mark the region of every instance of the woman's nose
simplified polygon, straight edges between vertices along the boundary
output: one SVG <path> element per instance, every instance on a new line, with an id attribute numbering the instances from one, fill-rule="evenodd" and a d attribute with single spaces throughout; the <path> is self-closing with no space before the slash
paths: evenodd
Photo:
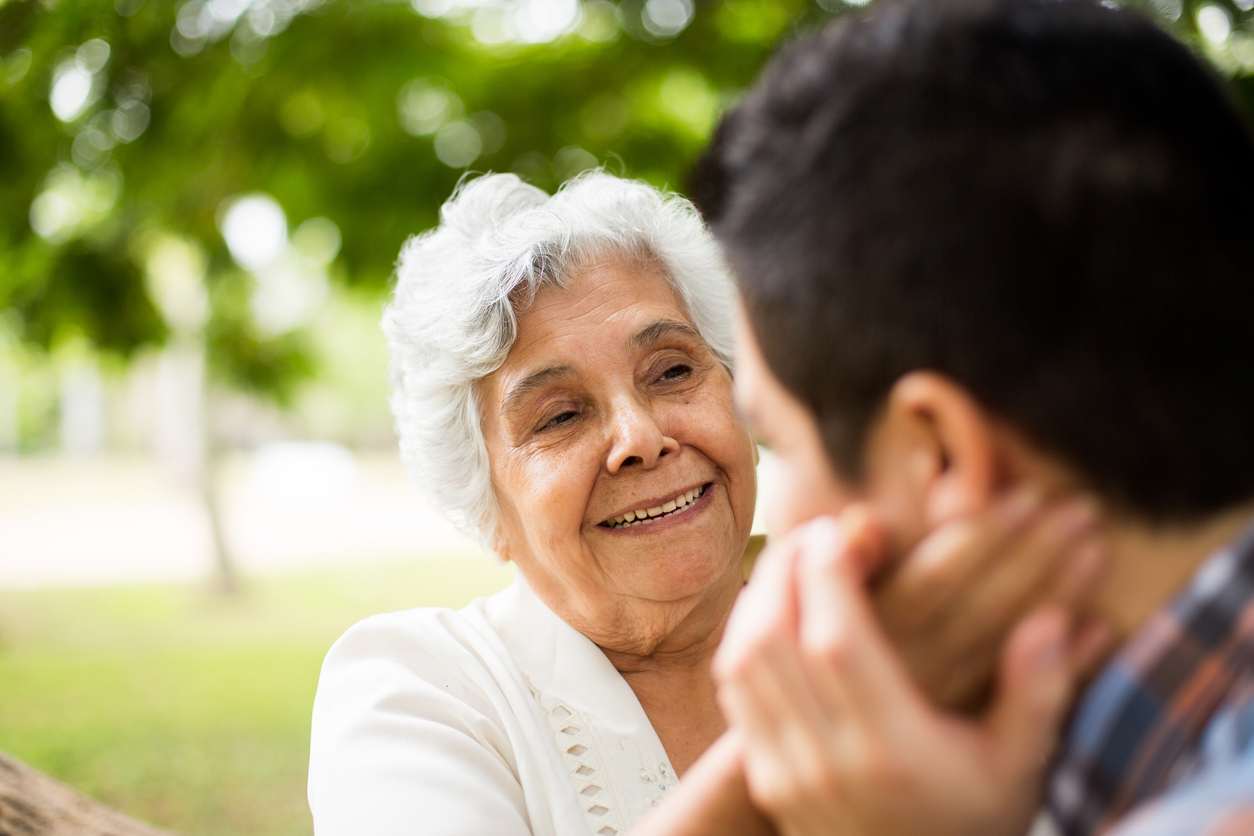
<path id="1" fill-rule="evenodd" d="M 643 403 L 621 404 L 614 412 L 611 425 L 611 441 L 606 470 L 614 474 L 624 467 L 637 466 L 652 468 L 664 456 L 678 451 L 679 446 L 676 440 L 665 435 L 652 414 Z"/>

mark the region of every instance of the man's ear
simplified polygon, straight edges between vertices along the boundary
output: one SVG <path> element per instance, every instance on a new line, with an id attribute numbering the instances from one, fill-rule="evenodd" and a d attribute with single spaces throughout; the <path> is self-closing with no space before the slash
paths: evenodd
<path id="1" fill-rule="evenodd" d="M 892 387 L 869 444 L 871 489 L 904 528 L 919 536 L 944 522 L 985 509 L 993 498 L 1004 470 L 999 435 L 990 414 L 962 387 L 941 373 L 913 372 L 900 378 Z"/>

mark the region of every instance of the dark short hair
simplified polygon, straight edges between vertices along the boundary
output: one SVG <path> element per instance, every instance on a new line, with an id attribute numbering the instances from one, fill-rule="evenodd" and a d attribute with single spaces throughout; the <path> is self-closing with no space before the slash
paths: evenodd
<path id="1" fill-rule="evenodd" d="M 945 373 L 1041 449 L 1071 465 L 1096 491 L 1138 515 L 1160 520 L 1194 519 L 1254 496 L 1254 175 L 1254 139 L 1225 88 L 1187 49 L 1139 13 L 1078 0 L 882 0 L 862 16 L 846 18 L 786 49 L 740 106 L 725 118 L 694 174 L 693 193 L 728 253 L 765 358 L 782 383 L 815 413 L 835 468 L 846 478 L 859 479 L 866 434 L 896 379 L 915 369 Z"/>

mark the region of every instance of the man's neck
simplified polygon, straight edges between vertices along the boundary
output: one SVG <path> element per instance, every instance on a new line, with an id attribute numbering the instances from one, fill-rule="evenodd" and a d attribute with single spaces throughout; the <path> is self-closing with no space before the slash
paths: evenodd
<path id="1" fill-rule="evenodd" d="M 1254 503 L 1246 503 L 1189 525 L 1148 525 L 1143 522 L 1111 517 L 1104 526 L 1103 537 L 1108 549 L 1108 565 L 1092 604 L 1095 612 L 1106 619 L 1120 639 L 1128 638 L 1156 611 L 1174 598 L 1208 557 L 1240 535 L 1254 517 Z"/>

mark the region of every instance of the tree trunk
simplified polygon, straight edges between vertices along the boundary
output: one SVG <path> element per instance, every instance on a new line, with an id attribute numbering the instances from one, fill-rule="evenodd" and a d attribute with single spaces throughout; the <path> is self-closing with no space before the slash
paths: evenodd
<path id="1" fill-rule="evenodd" d="M 15 759 L 0 752 L 0 836 L 171 836 L 127 817 L 98 803 L 46 776 L 31 769 Z"/>
<path id="2" fill-rule="evenodd" d="M 222 511 L 218 496 L 218 478 L 221 461 L 221 455 L 211 429 L 206 428 L 205 455 L 198 481 L 198 492 L 210 523 L 215 559 L 215 588 L 224 594 L 236 594 L 240 588 L 239 575 L 226 537 Z"/>

